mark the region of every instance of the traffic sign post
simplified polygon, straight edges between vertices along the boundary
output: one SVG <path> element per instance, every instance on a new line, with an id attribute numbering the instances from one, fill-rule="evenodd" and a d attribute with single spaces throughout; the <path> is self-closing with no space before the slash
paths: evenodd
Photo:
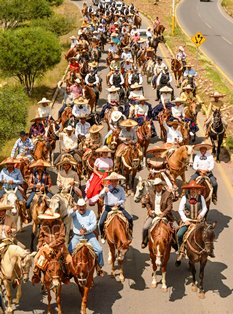
<path id="1" fill-rule="evenodd" d="M 197 32 L 194 36 L 191 37 L 191 39 L 196 46 L 197 48 L 202 45 L 205 41 L 206 39 L 202 33 L 201 32 Z"/>

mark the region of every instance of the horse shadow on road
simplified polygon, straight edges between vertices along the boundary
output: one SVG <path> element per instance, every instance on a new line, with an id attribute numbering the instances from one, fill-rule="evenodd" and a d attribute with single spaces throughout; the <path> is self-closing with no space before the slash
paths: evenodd
<path id="1" fill-rule="evenodd" d="M 216 209 L 210 209 L 208 216 L 207 221 L 216 221 L 217 223 L 215 229 L 214 228 L 215 234 L 215 238 L 217 239 L 222 231 L 226 228 L 229 228 L 229 224 L 232 218 L 232 217 L 223 214 L 223 213 Z"/>

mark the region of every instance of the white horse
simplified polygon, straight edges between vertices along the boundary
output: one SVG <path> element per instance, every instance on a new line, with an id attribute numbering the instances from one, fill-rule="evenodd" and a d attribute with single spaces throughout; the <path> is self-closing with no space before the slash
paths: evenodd
<path id="1" fill-rule="evenodd" d="M 55 212 L 59 213 L 61 216 L 61 218 L 65 226 L 66 234 L 65 239 L 67 245 L 69 241 L 69 237 L 71 226 L 72 220 L 68 213 L 69 209 L 72 207 L 73 199 L 71 195 L 71 193 L 65 193 L 61 192 L 56 194 L 49 200 L 48 199 L 49 205 L 49 207 Z"/>
<path id="2" fill-rule="evenodd" d="M 150 180 L 145 180 L 141 178 L 143 177 L 139 176 L 138 181 L 138 183 L 136 187 L 136 191 L 134 197 L 134 202 L 139 203 L 144 195 L 148 192 L 150 186 L 151 187 L 152 185 Z"/>
<path id="3" fill-rule="evenodd" d="M 24 282 L 28 281 L 30 268 L 32 266 L 33 258 L 36 254 L 36 252 L 31 253 L 17 245 L 12 244 L 8 246 L 6 251 L 2 257 L 0 266 L 1 274 L 1 278 L 5 287 L 6 291 L 6 296 L 8 304 L 7 305 L 7 314 L 13 313 L 12 312 L 11 289 L 11 283 L 17 286 L 16 298 L 12 302 L 18 304 L 20 300 L 22 293 L 21 284 L 22 286 L 22 280 Z"/>
<path id="4" fill-rule="evenodd" d="M 8 219 L 11 221 L 10 226 L 11 224 L 11 229 L 15 230 L 16 233 L 17 229 L 17 224 L 19 216 L 19 204 L 16 193 L 18 188 L 17 187 L 13 190 L 8 190 L 4 189 L 6 194 L 5 195 L 3 199 L 3 203 L 12 206 L 12 209 L 8 210 L 7 209 L 6 216 L 7 216 L 11 219 Z M 22 221 L 20 218 L 20 232 L 22 229 Z"/>

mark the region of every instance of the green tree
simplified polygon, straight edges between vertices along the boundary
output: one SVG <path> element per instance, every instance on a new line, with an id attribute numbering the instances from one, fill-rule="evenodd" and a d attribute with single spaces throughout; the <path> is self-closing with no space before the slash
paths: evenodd
<path id="1" fill-rule="evenodd" d="M 27 96 L 21 87 L 12 85 L 10 86 L 7 85 L 0 89 L 0 138 L 1 144 L 10 139 L 15 137 L 15 135 L 25 128 L 26 122 L 28 102 L 28 98 Z"/>
<path id="2" fill-rule="evenodd" d="M 36 79 L 44 74 L 47 70 L 51 68 L 59 62 L 61 57 L 61 47 L 58 40 L 54 34 L 39 27 L 36 28 L 28 27 L 26 28 L 21 28 L 14 30 L 10 30 L 0 33 L 0 69 L 5 76 L 11 76 L 16 77 L 25 88 L 28 94 L 30 95 Z"/>
<path id="3" fill-rule="evenodd" d="M 0 21 L 2 25 L 5 29 L 17 27 L 22 22 L 27 20 L 46 17 L 51 16 L 52 12 L 51 8 L 49 4 L 46 0 L 0 0 Z"/>

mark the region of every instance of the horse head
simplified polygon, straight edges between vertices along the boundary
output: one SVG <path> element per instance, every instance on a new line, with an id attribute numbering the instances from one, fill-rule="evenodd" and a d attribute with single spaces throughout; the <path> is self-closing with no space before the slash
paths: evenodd
<path id="1" fill-rule="evenodd" d="M 134 201 L 135 203 L 139 203 L 142 198 L 143 194 L 144 194 L 145 186 L 146 182 L 143 180 L 141 176 L 139 176 L 138 183 L 136 187 L 136 191 L 134 197 Z"/>
<path id="2" fill-rule="evenodd" d="M 193 165 L 193 146 L 191 145 L 185 145 L 186 150 L 186 154 L 185 159 L 190 161 L 188 163 L 190 167 Z"/>
<path id="3" fill-rule="evenodd" d="M 46 281 L 51 283 L 51 286 L 54 288 L 56 288 L 60 286 L 61 282 L 62 273 L 61 264 L 58 258 L 56 257 L 55 256 L 48 264 L 47 269 L 45 275 L 45 284 L 46 282 Z"/>
<path id="4" fill-rule="evenodd" d="M 205 247 L 205 249 L 207 253 L 209 256 L 214 257 L 214 242 L 215 236 L 214 229 L 216 225 L 216 222 L 212 222 L 214 223 L 205 223 L 204 226 L 203 236 L 203 240 Z"/>
<path id="5" fill-rule="evenodd" d="M 7 213 L 11 215 L 12 216 L 16 216 L 18 213 L 18 206 L 17 197 L 16 193 L 18 189 L 18 187 L 17 187 L 13 190 L 8 190 L 4 189 L 6 193 L 6 200 L 7 204 L 12 206 L 13 207 L 12 209 L 7 211 Z"/>
<path id="6" fill-rule="evenodd" d="M 20 262 L 21 268 L 23 279 L 24 282 L 26 282 L 30 279 L 29 278 L 30 269 L 33 263 L 33 259 L 37 252 L 34 252 L 30 253 L 30 252 L 26 250 L 25 255 L 26 256 L 22 257 Z"/>
<path id="7" fill-rule="evenodd" d="M 119 143 L 119 139 L 120 129 L 115 129 L 114 131 L 113 129 L 111 142 L 110 144 L 110 148 L 112 151 L 116 151 L 116 149 Z"/>

